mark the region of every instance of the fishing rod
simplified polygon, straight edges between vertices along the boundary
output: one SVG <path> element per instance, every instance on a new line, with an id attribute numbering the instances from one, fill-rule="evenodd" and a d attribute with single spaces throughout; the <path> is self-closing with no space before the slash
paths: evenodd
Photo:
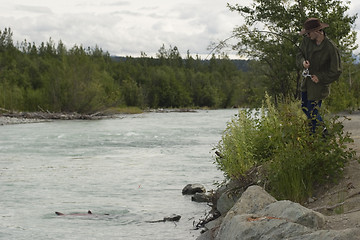
<path id="1" fill-rule="evenodd" d="M 306 58 L 304 53 L 301 48 L 297 45 L 297 43 L 293 41 L 293 40 L 286 36 L 279 33 L 263 30 L 257 30 L 255 31 L 243 31 L 239 33 L 233 35 L 229 37 L 222 41 L 212 49 L 205 59 L 207 59 L 213 52 L 227 41 L 240 35 L 242 35 L 245 33 L 261 33 L 272 34 L 287 40 L 291 42 L 294 46 L 296 46 L 304 58 Z"/>
<path id="2" fill-rule="evenodd" d="M 239 33 L 233 35 L 222 41 L 212 49 L 205 59 L 206 60 L 213 52 L 227 41 L 240 35 L 250 33 L 263 33 L 275 35 L 279 37 L 287 40 L 291 42 L 299 51 L 304 58 L 305 60 L 306 58 L 304 51 L 297 45 L 297 43 L 288 37 L 280 33 L 273 32 L 271 31 L 261 30 L 257 30 L 255 31 L 243 31 Z M 302 76 L 305 77 L 311 77 L 311 76 L 308 69 L 304 69 L 302 73 Z"/>

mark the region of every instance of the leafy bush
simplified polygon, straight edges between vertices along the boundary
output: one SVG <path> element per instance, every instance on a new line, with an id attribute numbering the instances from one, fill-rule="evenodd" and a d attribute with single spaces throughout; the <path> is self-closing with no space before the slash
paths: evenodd
<path id="1" fill-rule="evenodd" d="M 299 202 L 311 196 L 314 186 L 330 180 L 336 180 L 341 174 L 344 164 L 354 156 L 355 152 L 351 149 L 347 148 L 346 144 L 352 141 L 348 133 L 344 133 L 342 123 L 336 115 L 324 121 L 328 132 L 325 136 L 323 132 L 324 128 L 319 126 L 316 133 L 312 134 L 309 127 L 309 123 L 301 110 L 299 102 L 293 102 L 280 104 L 275 108 L 268 96 L 263 107 L 258 111 L 246 109 L 240 110 L 238 116 L 229 123 L 217 147 L 218 155 L 214 162 L 227 178 L 240 180 L 255 168 L 261 166 L 262 171 L 260 179 L 264 184 L 267 190 L 279 199 L 288 199 Z"/>

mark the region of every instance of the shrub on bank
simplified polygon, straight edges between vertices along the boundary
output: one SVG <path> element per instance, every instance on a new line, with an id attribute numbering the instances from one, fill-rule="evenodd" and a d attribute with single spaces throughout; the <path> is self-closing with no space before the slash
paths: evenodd
<path id="1" fill-rule="evenodd" d="M 228 179 L 243 179 L 256 168 L 262 169 L 259 179 L 267 190 L 278 199 L 287 199 L 300 202 L 312 195 L 314 185 L 336 180 L 341 174 L 344 164 L 354 156 L 355 152 L 351 149 L 347 148 L 346 144 L 353 141 L 348 134 L 343 132 L 343 125 L 339 117 L 334 116 L 324 120 L 328 131 L 327 135 L 323 135 L 323 127 L 318 127 L 316 134 L 311 134 L 307 120 L 301 110 L 298 102 L 279 104 L 276 108 L 272 103 L 268 96 L 264 105 L 259 111 L 244 109 L 239 111 L 239 115 L 229 123 L 217 147 L 217 155 L 215 163 Z"/>

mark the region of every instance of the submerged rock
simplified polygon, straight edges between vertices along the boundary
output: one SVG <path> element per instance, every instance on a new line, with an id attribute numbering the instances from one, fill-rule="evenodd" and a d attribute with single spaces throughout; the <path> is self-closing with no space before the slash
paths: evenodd
<path id="1" fill-rule="evenodd" d="M 166 222 L 178 222 L 180 220 L 181 216 L 176 214 L 172 214 L 171 216 L 165 217 L 164 218 L 160 220 L 150 221 L 146 221 L 147 223 L 151 223 Z"/>
<path id="2" fill-rule="evenodd" d="M 191 198 L 192 201 L 197 202 L 210 202 L 212 201 L 212 197 L 209 195 L 205 193 L 198 193 L 198 192 L 194 194 Z"/>

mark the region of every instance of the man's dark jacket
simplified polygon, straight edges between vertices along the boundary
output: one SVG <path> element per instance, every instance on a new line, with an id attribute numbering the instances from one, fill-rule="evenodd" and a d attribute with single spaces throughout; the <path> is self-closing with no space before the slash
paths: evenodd
<path id="1" fill-rule="evenodd" d="M 330 84 L 338 79 L 342 71 L 341 68 L 341 60 L 340 55 L 338 50 L 332 41 L 325 36 L 325 37 L 321 44 L 317 45 L 315 41 L 312 40 L 307 37 L 304 38 L 300 46 L 302 53 L 299 53 L 297 57 L 297 63 L 298 67 L 302 69 L 304 60 L 309 60 L 310 64 L 309 71 L 311 75 L 316 75 L 319 80 L 318 84 L 313 82 L 310 77 L 306 77 L 303 81 L 301 87 L 301 91 L 307 92 L 308 100 L 321 100 L 325 98 L 329 95 L 330 91 Z"/>

